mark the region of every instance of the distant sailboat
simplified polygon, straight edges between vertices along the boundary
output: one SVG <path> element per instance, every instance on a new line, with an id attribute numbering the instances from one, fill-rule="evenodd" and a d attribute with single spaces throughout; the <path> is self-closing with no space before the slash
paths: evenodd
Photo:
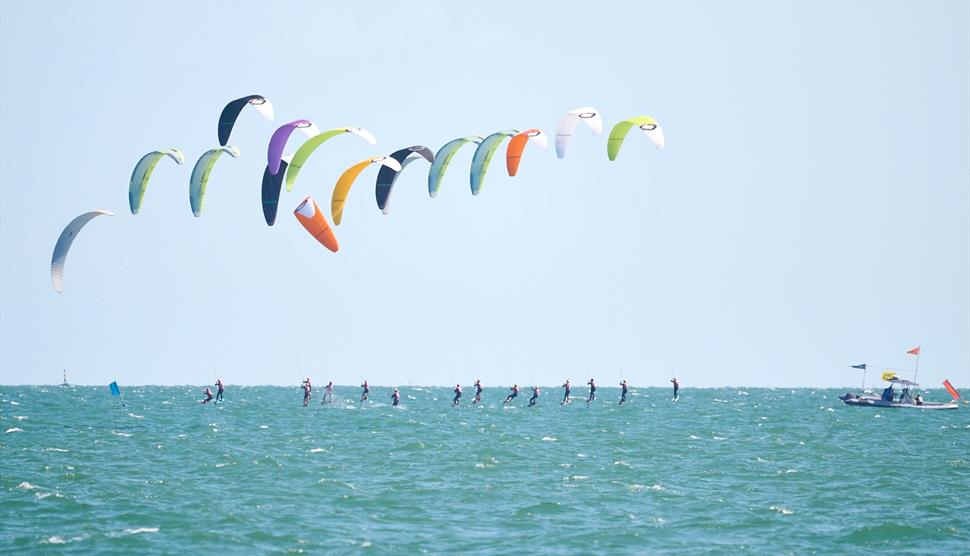
<path id="1" fill-rule="evenodd" d="M 63 372 L 63 382 L 59 385 L 62 387 L 69 387 L 70 385 L 67 380 L 66 377 L 66 369 L 64 369 Z"/>

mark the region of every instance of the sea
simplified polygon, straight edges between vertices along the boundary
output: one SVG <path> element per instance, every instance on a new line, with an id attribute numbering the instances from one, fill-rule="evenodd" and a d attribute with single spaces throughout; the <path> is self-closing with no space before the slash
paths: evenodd
<path id="1" fill-rule="evenodd" d="M 481 403 L 473 406 L 469 387 L 455 408 L 450 388 L 401 386 L 401 406 L 391 407 L 391 388 L 372 386 L 369 401 L 359 402 L 360 388 L 337 387 L 334 403 L 322 404 L 320 387 L 306 408 L 299 387 L 227 387 L 223 403 L 200 404 L 201 387 L 122 387 L 126 406 L 105 387 L 0 387 L 0 552 L 12 554 L 286 554 L 290 553 L 451 554 L 855 554 L 871 552 L 902 554 L 970 554 L 970 406 L 952 412 L 844 407 L 834 389 L 684 388 L 676 403 L 669 388 L 633 388 L 622 406 L 617 388 L 598 388 L 596 400 L 586 404 L 586 388 L 573 388 L 573 403 L 561 405 L 562 388 L 543 388 L 536 407 L 527 407 L 529 388 L 505 406 L 506 388 L 486 388 Z M 946 401 L 945 391 L 928 392 L 926 400 Z"/>

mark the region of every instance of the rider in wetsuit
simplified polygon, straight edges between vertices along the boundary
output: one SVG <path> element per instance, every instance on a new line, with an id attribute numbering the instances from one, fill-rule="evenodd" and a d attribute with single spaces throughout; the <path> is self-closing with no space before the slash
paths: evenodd
<path id="1" fill-rule="evenodd" d="M 476 388 L 476 394 L 472 404 L 476 404 L 481 401 L 481 396 L 483 389 L 479 380 L 477 378 L 474 384 Z"/>
<path id="2" fill-rule="evenodd" d="M 618 405 L 622 405 L 626 400 L 628 389 L 627 381 L 624 379 L 619 383 L 622 388 L 621 397 Z"/>
<path id="3" fill-rule="evenodd" d="M 528 406 L 531 407 L 535 406 L 537 402 L 537 398 L 539 397 L 540 393 L 540 388 L 537 386 L 532 386 L 532 396 L 529 400 Z"/>
<path id="4" fill-rule="evenodd" d="M 459 405 L 462 392 L 460 384 L 457 384 L 454 390 L 455 395 L 453 399 L 453 406 L 457 406 Z"/>
<path id="5" fill-rule="evenodd" d="M 302 387 L 304 391 L 304 396 L 303 403 L 304 407 L 308 406 L 311 399 L 311 393 L 312 389 L 310 376 L 308 377 L 302 382 Z"/>
<path id="6" fill-rule="evenodd" d="M 369 392 L 369 388 L 368 381 L 364 379 L 364 383 L 360 386 L 363 388 L 362 396 L 361 394 L 360 402 L 366 401 L 368 397 Z"/>
<path id="7" fill-rule="evenodd" d="M 519 393 L 519 389 L 516 383 L 511 389 L 511 393 L 506 399 L 504 403 L 507 404 L 511 401 L 516 397 L 517 397 Z"/>
<path id="8" fill-rule="evenodd" d="M 565 388 L 565 392 L 563 400 L 561 403 L 561 406 L 570 403 L 571 401 L 570 397 L 571 387 L 569 379 L 568 378 L 563 386 Z"/>
<path id="9" fill-rule="evenodd" d="M 596 388 L 593 377 L 588 381 L 589 389 L 589 395 L 586 401 L 587 405 L 595 399 L 595 394 Z"/>

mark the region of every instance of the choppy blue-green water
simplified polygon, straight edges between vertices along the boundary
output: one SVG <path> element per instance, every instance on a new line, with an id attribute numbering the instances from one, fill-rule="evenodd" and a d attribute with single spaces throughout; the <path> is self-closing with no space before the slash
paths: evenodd
<path id="1" fill-rule="evenodd" d="M 297 388 L 229 386 L 223 404 L 202 406 L 198 387 L 126 388 L 127 409 L 103 387 L 0 387 L 0 552 L 180 553 L 192 550 L 247 554 L 274 552 L 466 553 L 633 554 L 677 552 L 856 553 L 871 549 L 924 554 L 970 554 L 970 411 L 877 410 L 842 406 L 836 390 L 725 389 L 685 390 L 674 404 L 667 389 L 634 389 L 628 403 L 618 407 L 616 388 L 602 388 L 589 408 L 581 399 L 560 408 L 561 389 L 544 389 L 538 408 L 527 408 L 528 388 L 508 407 L 501 406 L 507 390 L 487 388 L 482 406 L 471 407 L 467 391 L 459 408 L 451 408 L 451 391 L 445 388 L 402 388 L 402 407 L 390 408 L 390 388 L 373 387 L 369 403 L 358 404 L 359 388 L 337 387 L 338 403 L 321 406 L 318 391 L 307 409 Z"/>

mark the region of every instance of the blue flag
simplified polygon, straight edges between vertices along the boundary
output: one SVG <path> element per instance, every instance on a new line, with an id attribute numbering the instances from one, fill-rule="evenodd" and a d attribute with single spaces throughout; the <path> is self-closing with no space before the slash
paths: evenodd
<path id="1" fill-rule="evenodd" d="M 866 364 L 858 364 L 860 365 L 856 365 L 850 366 L 853 368 L 857 369 L 866 370 L 867 366 Z"/>
<path id="2" fill-rule="evenodd" d="M 111 383 L 110 383 L 109 387 L 113 396 L 120 396 L 121 394 L 120 389 L 117 384 L 117 382 L 113 382 Z"/>

